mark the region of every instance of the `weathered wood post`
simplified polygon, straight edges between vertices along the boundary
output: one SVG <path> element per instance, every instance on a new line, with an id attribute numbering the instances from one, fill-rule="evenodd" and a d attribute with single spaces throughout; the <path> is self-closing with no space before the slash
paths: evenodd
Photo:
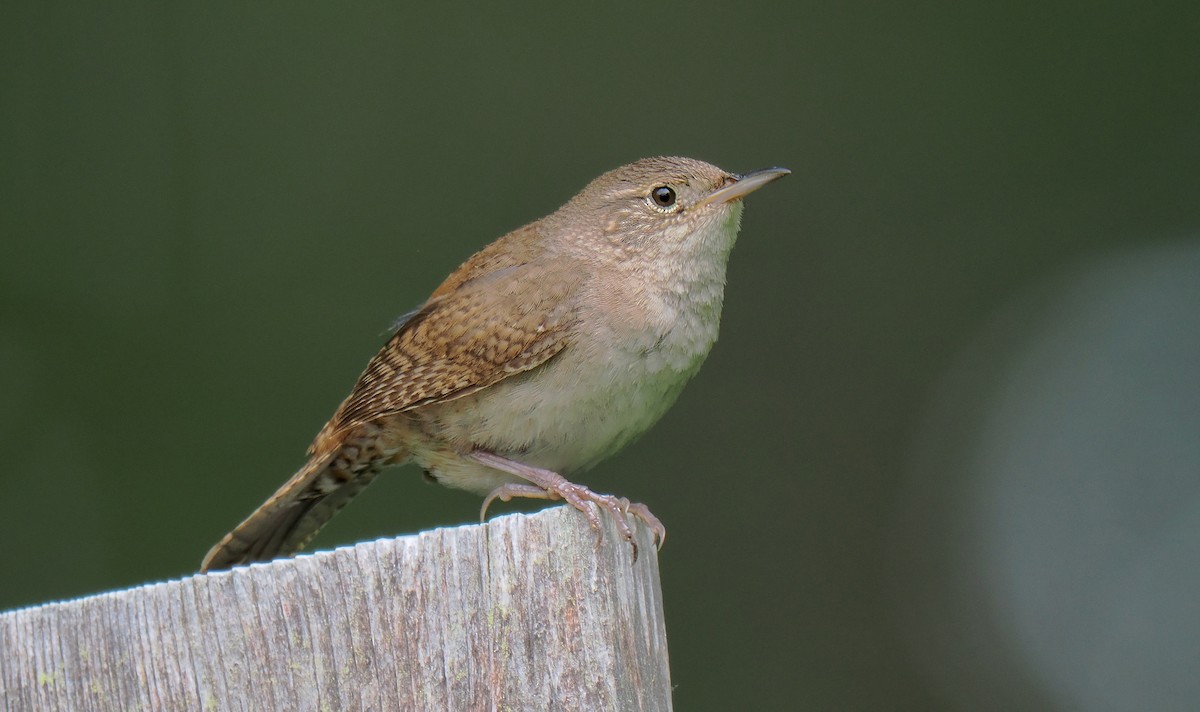
<path id="1" fill-rule="evenodd" d="M 438 530 L 260 565 L 0 614 L 0 700 L 10 710 L 670 710 L 672 704 L 657 556 L 648 531 L 638 527 L 640 555 L 636 563 L 607 516 L 601 539 L 576 511 L 558 507 L 531 516 L 511 515 L 480 525 Z"/>

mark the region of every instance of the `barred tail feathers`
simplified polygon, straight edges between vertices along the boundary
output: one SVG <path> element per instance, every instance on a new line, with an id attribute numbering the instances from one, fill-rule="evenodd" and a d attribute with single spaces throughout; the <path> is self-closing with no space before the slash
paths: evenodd
<path id="1" fill-rule="evenodd" d="M 341 448 L 335 448 L 322 455 L 313 457 L 273 495 L 211 549 L 201 564 L 201 572 L 226 569 L 234 566 L 291 555 L 303 548 L 332 517 L 375 478 L 380 471 L 381 463 L 365 463 L 351 469 L 337 466 L 345 463 L 344 459 L 339 460 Z"/>

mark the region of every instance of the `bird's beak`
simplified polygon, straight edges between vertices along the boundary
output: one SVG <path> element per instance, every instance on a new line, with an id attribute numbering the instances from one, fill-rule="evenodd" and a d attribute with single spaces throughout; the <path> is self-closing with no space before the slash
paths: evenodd
<path id="1" fill-rule="evenodd" d="M 739 177 L 736 181 L 713 192 L 698 202 L 694 207 L 698 208 L 706 205 L 727 203 L 741 198 L 771 182 L 790 174 L 790 170 L 779 167 L 775 167 L 753 171 Z"/>

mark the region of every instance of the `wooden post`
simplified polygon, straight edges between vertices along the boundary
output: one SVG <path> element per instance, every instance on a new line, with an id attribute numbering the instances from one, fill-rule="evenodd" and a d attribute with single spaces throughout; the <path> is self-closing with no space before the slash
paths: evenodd
<path id="1" fill-rule="evenodd" d="M 657 557 L 647 529 L 638 526 L 639 557 L 636 563 L 608 517 L 600 538 L 578 512 L 558 506 L 531 516 L 511 515 L 480 525 L 438 530 L 284 560 L 0 614 L 0 702 L 11 710 L 671 710 L 669 671 Z"/>

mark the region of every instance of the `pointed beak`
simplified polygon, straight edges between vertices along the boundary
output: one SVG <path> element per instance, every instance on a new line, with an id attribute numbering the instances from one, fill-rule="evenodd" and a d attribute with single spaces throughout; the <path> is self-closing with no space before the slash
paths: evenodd
<path id="1" fill-rule="evenodd" d="M 736 182 L 716 190 L 698 202 L 694 207 L 698 208 L 706 205 L 727 203 L 741 198 L 771 182 L 790 174 L 790 170 L 779 167 L 774 167 L 750 172 L 737 178 Z"/>

